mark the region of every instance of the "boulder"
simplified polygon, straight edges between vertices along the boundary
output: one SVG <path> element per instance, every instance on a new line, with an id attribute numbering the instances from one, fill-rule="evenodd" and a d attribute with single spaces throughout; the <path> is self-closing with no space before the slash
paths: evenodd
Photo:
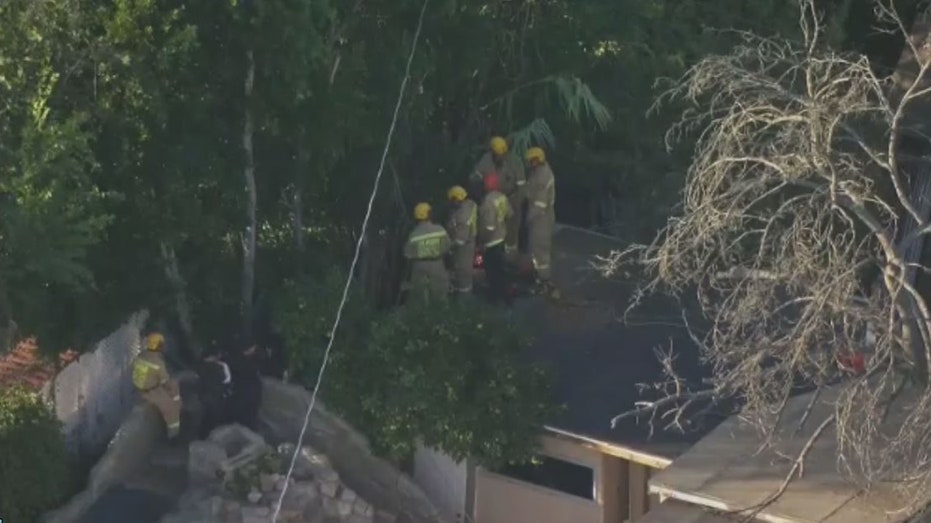
<path id="1" fill-rule="evenodd" d="M 260 491 L 265 494 L 271 493 L 275 489 L 276 483 L 279 479 L 277 474 L 264 474 L 264 473 L 260 475 L 259 480 L 260 481 L 259 486 Z"/>
<path id="2" fill-rule="evenodd" d="M 382 510 L 375 511 L 373 521 L 376 523 L 396 523 L 397 519 L 398 519 L 396 515 L 390 512 Z"/>
<path id="3" fill-rule="evenodd" d="M 270 523 L 272 520 L 272 511 L 269 507 L 259 506 L 257 507 L 243 507 L 241 510 L 241 519 L 242 523 Z"/>
<path id="4" fill-rule="evenodd" d="M 238 517 L 240 513 L 241 508 L 240 503 L 234 500 L 225 500 L 223 506 L 223 517 L 226 519 L 234 519 Z"/>
<path id="5" fill-rule="evenodd" d="M 189 445 L 188 474 L 189 479 L 192 485 L 199 485 L 216 483 L 222 471 L 222 467 L 227 458 L 226 450 L 220 445 L 214 442 L 208 441 L 194 441 Z"/>
<path id="6" fill-rule="evenodd" d="M 372 506 L 367 502 L 360 498 L 356 499 L 353 505 L 353 513 L 359 515 L 366 517 L 370 519 L 374 516 L 374 510 Z"/>
<path id="7" fill-rule="evenodd" d="M 339 482 L 332 482 L 329 481 L 325 482 L 318 482 L 318 487 L 319 491 L 324 497 L 332 499 L 336 498 L 339 486 Z"/>
<path id="8" fill-rule="evenodd" d="M 351 504 L 355 502 L 358 497 L 355 492 L 350 489 L 343 487 L 339 497 L 342 500 L 350 503 Z"/>
<path id="9" fill-rule="evenodd" d="M 353 503 L 345 501 L 340 499 L 336 501 L 336 512 L 338 516 L 342 519 L 347 518 L 353 514 Z"/>
<path id="10" fill-rule="evenodd" d="M 275 486 L 275 490 L 280 492 L 285 489 L 285 484 L 289 484 L 288 488 L 291 488 L 295 483 L 294 477 L 286 479 L 285 477 L 280 477 L 276 482 Z"/>
<path id="11" fill-rule="evenodd" d="M 320 515 L 322 510 L 320 498 L 315 485 L 312 483 L 301 482 L 288 487 L 281 502 L 281 507 L 279 515 L 279 519 L 283 521 L 306 521 L 311 520 Z M 271 504 L 274 506 L 276 500 Z"/>
<path id="12" fill-rule="evenodd" d="M 219 427 L 209 434 L 208 441 L 218 444 L 224 449 L 227 457 L 220 467 L 224 475 L 228 477 L 236 470 L 252 463 L 267 453 L 271 449 L 262 437 L 244 426 L 237 424 L 233 424 Z"/>
<path id="13" fill-rule="evenodd" d="M 337 503 L 338 503 L 336 499 L 326 497 L 321 498 L 322 514 L 328 518 L 339 518 L 339 512 Z"/>
<path id="14" fill-rule="evenodd" d="M 292 458 L 295 458 L 294 467 L 292 474 L 293 478 L 299 481 L 315 478 L 334 478 L 337 482 L 339 477 L 326 455 L 309 446 L 303 446 L 298 454 L 294 457 L 295 448 L 294 444 L 286 443 L 281 445 L 277 449 L 282 458 L 282 470 L 285 471 L 290 467 Z"/>
<path id="15" fill-rule="evenodd" d="M 222 517 L 224 512 L 224 501 L 222 497 L 215 495 L 201 501 L 198 505 L 198 512 L 208 517 L 212 520 Z"/>
<path id="16" fill-rule="evenodd" d="M 249 506 L 241 508 L 241 512 L 243 516 L 268 517 L 272 515 L 272 511 L 269 507 L 261 506 Z"/>

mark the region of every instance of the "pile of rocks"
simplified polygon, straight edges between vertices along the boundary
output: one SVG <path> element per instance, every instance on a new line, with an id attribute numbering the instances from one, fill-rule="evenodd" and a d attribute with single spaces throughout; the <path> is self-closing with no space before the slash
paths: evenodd
<path id="1" fill-rule="evenodd" d="M 276 521 L 308 523 L 394 523 L 396 518 L 385 512 L 379 511 L 343 484 L 327 457 L 308 446 L 301 448 L 286 489 L 285 474 L 294 455 L 295 445 L 285 443 L 274 449 L 260 436 L 239 424 L 217 428 L 206 441 L 198 441 L 191 444 L 188 465 L 189 489 L 179 504 L 179 511 L 164 518 L 161 523 L 269 523 L 280 498 L 281 508 Z"/>

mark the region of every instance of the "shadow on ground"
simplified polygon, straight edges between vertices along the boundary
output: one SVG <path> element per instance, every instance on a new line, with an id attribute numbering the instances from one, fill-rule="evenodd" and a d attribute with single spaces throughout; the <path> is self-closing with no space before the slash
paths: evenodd
<path id="1" fill-rule="evenodd" d="M 130 520 L 134 523 L 155 523 L 174 508 L 175 502 L 171 498 L 144 490 L 117 485 L 108 490 L 91 508 L 78 523 L 126 523 Z"/>

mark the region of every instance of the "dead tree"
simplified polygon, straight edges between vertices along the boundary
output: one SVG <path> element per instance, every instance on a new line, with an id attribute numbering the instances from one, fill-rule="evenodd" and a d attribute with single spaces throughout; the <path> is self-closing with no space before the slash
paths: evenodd
<path id="1" fill-rule="evenodd" d="M 687 173 L 682 215 L 674 217 L 651 245 L 634 247 L 599 260 L 608 276 L 633 263 L 651 275 L 644 291 L 661 289 L 682 295 L 694 293 L 709 328 L 696 339 L 713 375 L 703 386 L 686 387 L 667 357 L 668 382 L 652 384 L 661 396 L 619 416 L 645 416 L 680 423 L 682 412 L 708 400 L 736 400 L 765 436 L 772 433 L 790 397 L 801 387 L 840 387 L 833 413 L 812 437 L 837 436 L 840 462 L 858 479 L 931 485 L 931 307 L 913 285 L 915 272 L 927 272 L 918 257 L 931 228 L 926 203 L 914 194 L 915 182 L 931 177 L 928 135 L 913 127 L 912 112 L 931 96 L 931 59 L 927 30 L 918 39 L 905 33 L 906 24 L 888 1 L 876 6 L 886 27 L 904 34 L 914 73 L 880 78 L 865 57 L 834 52 L 822 43 L 822 24 L 812 0 L 800 0 L 801 42 L 793 42 L 743 34 L 741 43 L 728 54 L 705 57 L 657 102 L 675 99 L 691 105 L 667 136 L 668 143 L 697 131 L 694 159 Z M 882 423 L 906 390 L 911 406 L 892 431 Z M 921 155 L 910 154 L 901 145 L 905 135 L 924 140 Z M 801 464 L 806 451 L 790 458 Z"/>

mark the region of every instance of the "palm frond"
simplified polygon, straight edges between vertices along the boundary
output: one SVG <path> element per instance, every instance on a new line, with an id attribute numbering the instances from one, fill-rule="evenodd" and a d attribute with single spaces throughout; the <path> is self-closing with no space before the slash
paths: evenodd
<path id="1" fill-rule="evenodd" d="M 513 151 L 522 157 L 525 151 L 533 144 L 537 144 L 548 149 L 554 149 L 556 143 L 554 134 L 546 121 L 542 118 L 536 118 L 525 126 L 510 133 L 507 137 Z"/>
<path id="2" fill-rule="evenodd" d="M 609 109 L 598 99 L 587 85 L 580 78 L 568 76 L 557 76 L 552 78 L 552 82 L 562 103 L 563 107 L 571 119 L 577 123 L 581 123 L 583 119 L 587 117 L 592 119 L 600 130 L 605 130 L 612 121 L 612 115 Z"/>
<path id="3" fill-rule="evenodd" d="M 574 123 L 579 124 L 589 117 L 601 131 L 605 130 L 613 119 L 611 112 L 594 94 L 586 83 L 577 77 L 565 75 L 551 75 L 531 81 L 515 87 L 481 107 L 482 111 L 494 106 L 503 108 L 505 120 L 510 121 L 512 114 L 514 99 L 525 91 L 543 86 L 544 90 L 550 89 L 554 91 L 559 104 Z"/>

